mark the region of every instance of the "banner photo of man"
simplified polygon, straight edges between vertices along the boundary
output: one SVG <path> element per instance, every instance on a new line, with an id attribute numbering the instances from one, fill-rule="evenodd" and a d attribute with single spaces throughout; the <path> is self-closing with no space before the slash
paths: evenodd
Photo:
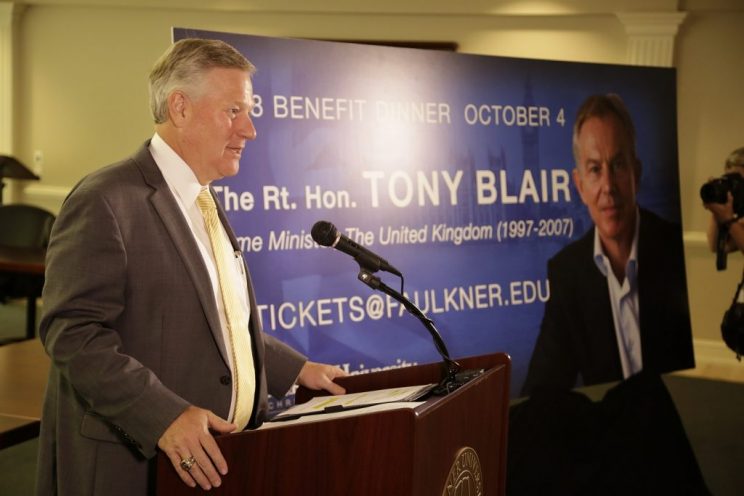
<path id="1" fill-rule="evenodd" d="M 676 128 L 676 75 L 674 69 L 534 60 L 335 42 L 273 38 L 175 28 L 174 40 L 192 37 L 222 39 L 235 47 L 258 67 L 253 80 L 256 140 L 246 144 L 238 175 L 215 183 L 215 190 L 236 232 L 252 275 L 265 331 L 320 362 L 338 364 L 351 375 L 441 360 L 430 334 L 400 303 L 358 281 L 360 267 L 350 255 L 316 244 L 310 232 L 318 221 L 328 222 L 347 238 L 389 262 L 403 277 L 382 271 L 375 275 L 402 292 L 435 323 L 453 358 L 505 351 L 512 359 L 511 395 L 516 397 L 542 386 L 573 386 L 620 380 L 644 369 L 667 371 L 694 366 L 682 242 Z"/>

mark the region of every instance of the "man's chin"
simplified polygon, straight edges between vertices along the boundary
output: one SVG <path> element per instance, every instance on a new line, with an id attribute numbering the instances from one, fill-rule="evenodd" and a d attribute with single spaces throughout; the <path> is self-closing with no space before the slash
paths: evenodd
<path id="1" fill-rule="evenodd" d="M 235 160 L 229 162 L 222 166 L 220 170 L 222 177 L 230 177 L 236 175 L 239 171 L 240 165 L 239 160 Z"/>
<path id="2" fill-rule="evenodd" d="M 632 225 L 630 222 L 610 221 L 596 223 L 596 224 L 600 237 L 604 240 L 610 240 L 619 241 L 629 236 L 632 240 Z"/>

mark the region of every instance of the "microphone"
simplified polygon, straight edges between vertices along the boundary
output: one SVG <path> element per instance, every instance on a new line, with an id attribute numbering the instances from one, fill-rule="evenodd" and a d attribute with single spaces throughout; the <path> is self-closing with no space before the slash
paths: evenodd
<path id="1" fill-rule="evenodd" d="M 340 233 L 332 223 L 325 221 L 317 221 L 311 229 L 311 235 L 314 241 L 322 246 L 333 247 L 353 257 L 361 267 L 357 278 L 371 288 L 382 292 L 399 302 L 414 316 L 420 320 L 432 337 L 436 348 L 443 360 L 443 377 L 439 384 L 432 389 L 433 394 L 440 395 L 446 395 L 483 373 L 483 370 L 469 370 L 461 371 L 460 365 L 455 361 L 451 359 L 445 343 L 431 320 L 415 305 L 403 295 L 403 276 L 398 270 L 382 258 Z M 398 275 L 401 279 L 401 292 L 397 292 L 383 283 L 380 279 L 372 274 L 378 270 L 382 270 Z"/>
<path id="2" fill-rule="evenodd" d="M 313 226 L 311 230 L 312 239 L 317 243 L 322 246 L 332 247 L 353 257 L 361 267 L 373 273 L 382 270 L 396 275 L 402 277 L 401 273 L 384 259 L 365 248 L 339 232 L 333 224 L 327 221 L 318 221 Z"/>

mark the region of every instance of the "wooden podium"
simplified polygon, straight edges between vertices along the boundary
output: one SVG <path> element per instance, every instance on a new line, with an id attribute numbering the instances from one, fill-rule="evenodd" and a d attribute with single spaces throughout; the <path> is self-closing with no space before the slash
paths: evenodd
<path id="1" fill-rule="evenodd" d="M 507 421 L 509 398 L 510 358 L 505 353 L 458 359 L 464 369 L 485 369 L 483 374 L 446 396 L 432 398 L 414 409 L 402 409 L 368 413 L 359 408 L 353 416 L 313 421 L 221 436 L 216 439 L 230 468 L 220 487 L 211 489 L 208 494 L 246 496 L 255 495 L 402 496 L 408 495 L 425 496 L 451 495 L 466 496 L 504 495 L 505 491 Z M 349 377 L 338 380 L 350 393 L 439 382 L 443 365 L 436 363 Z M 191 489 L 180 480 L 167 457 L 160 453 L 157 463 L 157 495 L 167 496 L 202 493 L 201 488 Z M 297 394 L 297 402 L 301 403 L 318 393 L 301 388 Z"/>

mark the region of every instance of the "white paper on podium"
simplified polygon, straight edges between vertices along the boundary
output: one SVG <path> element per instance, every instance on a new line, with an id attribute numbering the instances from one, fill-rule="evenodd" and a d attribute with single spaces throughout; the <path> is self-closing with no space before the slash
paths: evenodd
<path id="1" fill-rule="evenodd" d="M 265 422 L 257 430 L 267 429 L 298 424 L 328 420 L 355 416 L 384 411 L 400 409 L 414 409 L 426 402 L 403 402 L 385 403 L 347 410 L 343 410 L 335 412 L 314 414 L 279 422 Z"/>
<path id="2" fill-rule="evenodd" d="M 416 400 L 429 391 L 433 385 L 420 385 L 416 386 L 394 388 L 333 396 L 315 397 L 305 403 L 296 405 L 277 415 L 274 422 L 265 422 L 261 428 L 268 428 L 295 423 L 323 420 L 329 418 L 337 418 L 395 409 L 412 409 L 424 403 Z M 284 418 L 291 418 L 292 420 L 277 421 Z"/>

